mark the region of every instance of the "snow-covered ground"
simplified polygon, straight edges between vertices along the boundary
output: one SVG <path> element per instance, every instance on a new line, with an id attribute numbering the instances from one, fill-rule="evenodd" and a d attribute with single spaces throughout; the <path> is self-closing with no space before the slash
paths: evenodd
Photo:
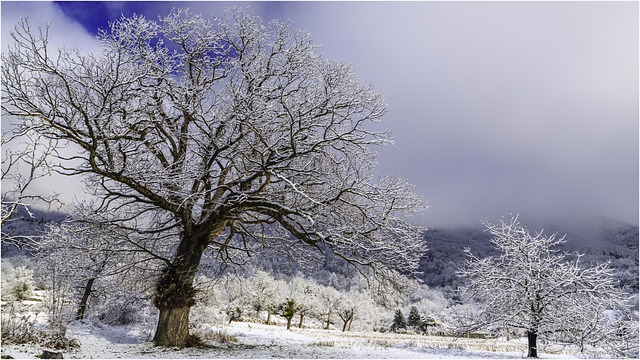
<path id="1" fill-rule="evenodd" d="M 521 358 L 526 356 L 526 345 L 520 341 L 458 339 L 430 336 L 351 332 L 343 333 L 337 330 L 295 329 L 288 331 L 282 326 L 277 326 L 244 322 L 221 326 L 200 327 L 198 331 L 206 340 L 207 346 L 199 348 L 177 349 L 156 347 L 149 341 L 149 332 L 138 328 L 126 327 L 93 326 L 80 323 L 71 324 L 68 328 L 68 336 L 77 339 L 81 345 L 79 349 L 65 352 L 64 358 L 174 358 L 310 358 L 459 358 Z M 42 353 L 42 348 L 32 345 L 6 345 L 2 344 L 2 355 L 10 355 L 15 358 L 34 358 Z M 541 358 L 559 358 L 576 357 L 565 349 L 555 347 L 541 348 Z M 236 341 L 221 342 L 215 341 L 213 334 L 224 334 Z"/>

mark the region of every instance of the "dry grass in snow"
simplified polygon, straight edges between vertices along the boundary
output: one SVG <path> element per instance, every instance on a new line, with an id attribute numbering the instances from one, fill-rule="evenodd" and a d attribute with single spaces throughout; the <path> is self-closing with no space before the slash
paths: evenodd
<path id="1" fill-rule="evenodd" d="M 206 346 L 198 348 L 179 349 L 155 347 L 149 340 L 149 331 L 130 327 L 97 327 L 84 324 L 76 324 L 69 326 L 68 335 L 78 340 L 81 345 L 79 349 L 64 353 L 65 358 L 225 358 L 414 358 L 520 358 L 526 356 L 526 344 L 518 340 L 507 341 L 496 339 L 458 339 L 442 337 L 385 333 L 342 332 L 335 330 L 297 329 L 288 332 L 284 327 L 244 322 L 221 326 L 200 326 L 195 332 L 204 339 Z M 42 353 L 42 349 L 36 346 L 18 345 L 2 345 L 2 354 L 20 358 L 33 358 Z M 573 356 L 568 348 L 554 347 L 543 347 L 541 351 L 541 358 L 565 358 Z"/>

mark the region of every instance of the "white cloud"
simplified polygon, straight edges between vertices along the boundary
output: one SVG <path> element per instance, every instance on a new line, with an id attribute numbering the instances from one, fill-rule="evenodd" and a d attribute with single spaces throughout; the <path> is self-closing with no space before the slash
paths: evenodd
<path id="1" fill-rule="evenodd" d="M 2 48 L 4 53 L 12 41 L 10 34 L 21 17 L 27 18 L 32 31 L 36 31 L 40 28 L 45 29 L 49 23 L 49 51 L 56 51 L 61 47 L 80 50 L 82 53 L 95 52 L 99 51 L 99 46 L 94 36 L 90 34 L 76 21 L 65 16 L 59 8 L 52 3 L 21 1 L 1 3 L 2 17 Z M 68 205 L 76 198 L 83 199 L 85 195 L 82 188 L 82 183 L 80 177 L 68 177 L 53 173 L 50 177 L 37 179 L 29 189 L 32 193 L 49 195 L 55 193 L 60 193 L 60 200 Z M 11 120 L 3 116 L 3 132 Z M 17 142 L 10 146 L 21 146 Z M 70 150 L 62 150 L 63 153 Z"/>
<path id="2" fill-rule="evenodd" d="M 15 1 L 1 3 L 2 17 L 2 48 L 4 52 L 11 41 L 10 34 L 21 17 L 27 18 L 32 29 L 44 28 L 50 23 L 49 40 L 51 50 L 63 46 L 70 48 L 77 48 L 86 52 L 94 52 L 99 49 L 97 42 L 94 36 L 86 31 L 80 24 L 73 19 L 66 17 L 62 11 L 53 3 L 47 2 Z"/>

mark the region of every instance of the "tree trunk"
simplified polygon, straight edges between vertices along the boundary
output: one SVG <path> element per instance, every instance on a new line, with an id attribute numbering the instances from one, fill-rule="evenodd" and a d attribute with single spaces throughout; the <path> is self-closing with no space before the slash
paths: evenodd
<path id="1" fill-rule="evenodd" d="M 85 316 L 85 313 L 87 305 L 88 299 L 92 291 L 92 287 L 95 280 L 95 278 L 91 278 L 87 280 L 87 284 L 85 286 L 84 292 L 79 305 L 78 309 L 76 313 L 75 320 L 83 320 Z"/>
<path id="2" fill-rule="evenodd" d="M 287 330 L 290 330 L 291 327 L 292 317 L 288 317 L 286 318 L 287 320 Z"/>
<path id="3" fill-rule="evenodd" d="M 271 324 L 270 323 L 271 311 L 267 310 L 267 325 Z"/>
<path id="4" fill-rule="evenodd" d="M 350 330 L 350 322 L 353 318 L 354 314 L 354 310 L 348 310 L 343 313 L 339 314 L 344 323 L 343 324 L 342 332 L 343 332 L 347 331 L 348 327 Z"/>
<path id="5" fill-rule="evenodd" d="M 223 225 L 209 231 L 203 230 L 199 232 L 199 236 L 192 234 L 183 234 L 172 264 L 167 267 L 157 284 L 154 300 L 154 304 L 160 311 L 154 342 L 159 346 L 182 347 L 193 345 L 189 333 L 189 315 L 190 309 L 195 303 L 195 290 L 193 286 L 195 276 L 201 260 L 202 255 L 208 244 L 211 237 L 216 237 L 224 228 Z"/>
<path id="6" fill-rule="evenodd" d="M 330 321 L 331 313 L 330 311 L 327 315 L 327 318 L 325 330 L 329 330 L 330 326 Z"/>
<path id="7" fill-rule="evenodd" d="M 305 314 L 304 312 L 301 312 L 300 315 L 299 328 L 302 328 L 303 326 L 303 325 Z"/>
<path id="8" fill-rule="evenodd" d="M 230 317 L 228 324 L 230 324 L 234 321 L 240 319 L 242 315 L 242 308 L 241 310 L 238 306 L 237 308 L 228 312 L 228 314 Z"/>
<path id="9" fill-rule="evenodd" d="M 165 275 L 159 282 L 155 300 L 153 301 L 160 311 L 154 342 L 159 346 L 182 347 L 188 346 L 189 335 L 188 331 L 189 323 L 189 313 L 190 309 L 195 303 L 195 292 L 192 285 L 193 277 L 178 281 L 178 277 Z M 175 271 L 168 271 L 172 273 Z"/>
<path id="10" fill-rule="evenodd" d="M 527 356 L 531 358 L 536 358 L 538 357 L 537 352 L 537 333 L 534 331 L 529 331 L 527 332 L 528 342 L 528 354 Z"/>
<path id="11" fill-rule="evenodd" d="M 160 313 L 156 333 L 154 339 L 155 343 L 160 346 L 169 346 L 184 347 L 189 345 L 190 336 L 188 331 L 190 306 L 182 306 L 184 307 L 164 308 L 160 308 Z"/>

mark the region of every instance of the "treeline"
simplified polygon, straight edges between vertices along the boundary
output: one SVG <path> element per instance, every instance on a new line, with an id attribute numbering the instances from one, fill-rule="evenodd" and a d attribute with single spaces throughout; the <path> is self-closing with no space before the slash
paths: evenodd
<path id="1" fill-rule="evenodd" d="M 611 266 L 617 273 L 620 285 L 630 293 L 639 293 L 639 227 L 612 221 L 604 221 L 586 231 L 564 231 L 559 227 L 550 231 L 566 235 L 567 242 L 560 249 L 571 254 L 580 253 L 585 255 L 580 260 L 589 266 L 609 261 Z M 465 260 L 464 247 L 471 247 L 478 256 L 483 257 L 499 255 L 494 246 L 490 243 L 491 237 L 481 226 L 450 229 L 430 229 L 423 234 L 429 250 L 420 263 L 419 278 L 426 286 L 442 288 L 448 294 L 462 285 L 462 280 L 456 276 L 456 270 L 462 266 Z M 351 286 L 349 279 L 353 278 L 354 270 L 343 260 L 333 255 L 327 246 L 324 260 L 307 267 L 301 265 L 299 259 L 268 248 L 261 249 L 260 253 L 254 254 L 247 260 L 251 267 L 271 274 L 277 279 L 287 279 L 301 273 L 315 280 L 322 285 L 344 290 Z M 70 216 L 66 213 L 33 208 L 28 212 L 22 208 L 11 221 L 3 226 L 2 233 L 7 235 L 20 245 L 25 245 L 26 241 L 43 234 L 47 231 L 46 224 L 51 223 L 59 224 Z M 6 258 L 19 254 L 29 254 L 28 250 L 20 250 L 14 244 L 2 241 L 2 256 Z M 216 263 L 209 263 L 210 275 L 230 270 L 216 268 Z"/>

